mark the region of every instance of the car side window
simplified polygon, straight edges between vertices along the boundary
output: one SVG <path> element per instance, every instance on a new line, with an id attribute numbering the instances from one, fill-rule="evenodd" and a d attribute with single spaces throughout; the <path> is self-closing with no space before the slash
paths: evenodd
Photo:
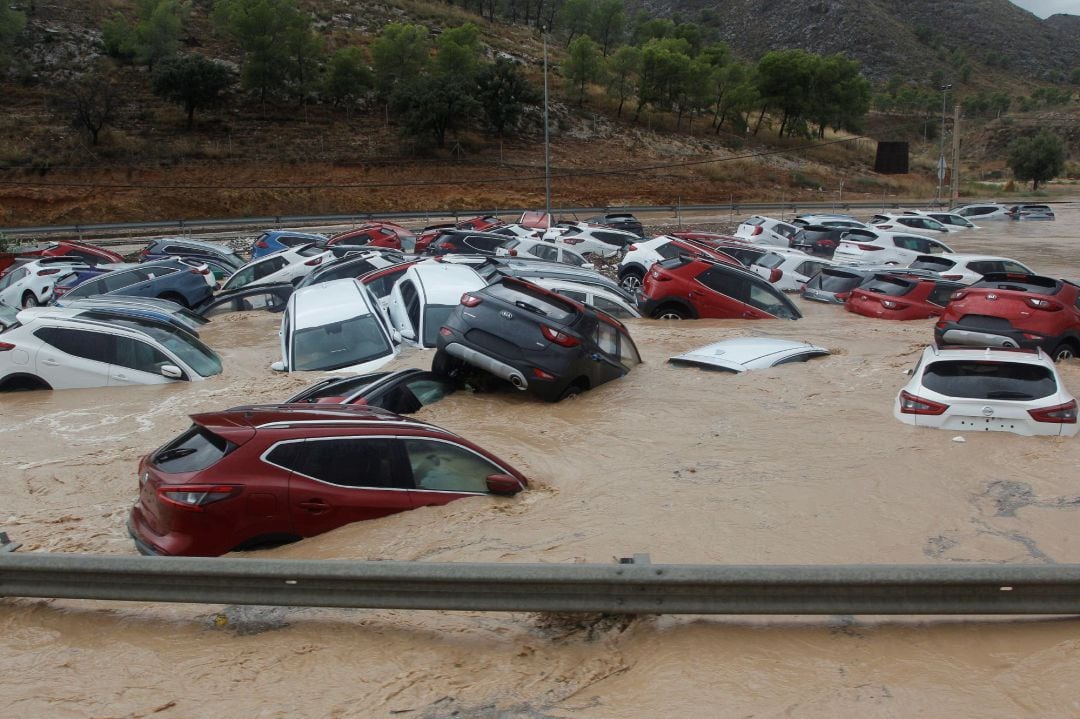
<path id="1" fill-rule="evenodd" d="M 23 279 L 28 275 L 28 270 L 21 268 L 12 272 L 0 279 L 0 290 L 6 289 L 17 282 Z"/>
<path id="2" fill-rule="evenodd" d="M 598 347 L 604 352 L 613 356 L 618 356 L 618 332 L 614 327 L 603 321 L 597 323 L 594 339 Z"/>
<path id="3" fill-rule="evenodd" d="M 466 238 L 464 245 L 479 252 L 484 253 L 493 254 L 496 248 L 501 244 L 502 240 L 497 238 L 470 236 Z"/>
<path id="4" fill-rule="evenodd" d="M 595 231 L 591 234 L 597 239 L 606 244 L 613 245 L 620 248 L 631 244 L 631 238 L 618 233 L 601 231 Z"/>
<path id="5" fill-rule="evenodd" d="M 586 293 L 578 291 L 565 289 L 555 290 L 562 295 L 582 303 L 588 302 Z"/>
<path id="6" fill-rule="evenodd" d="M 112 364 L 115 353 L 115 336 L 104 333 L 55 327 L 44 327 L 34 331 L 34 336 L 62 352 L 72 356 L 108 364 Z"/>
<path id="7" fill-rule="evenodd" d="M 267 456 L 267 461 L 319 481 L 342 487 L 388 489 L 406 489 L 409 485 L 408 478 L 395 471 L 396 441 L 389 438 L 331 438 L 279 444 Z"/>
<path id="8" fill-rule="evenodd" d="M 116 337 L 116 352 L 113 363 L 131 369 L 159 375 L 162 365 L 176 364 L 158 349 L 142 341 L 126 337 Z"/>
<path id="9" fill-rule="evenodd" d="M 999 263 L 992 261 L 974 261 L 969 263 L 968 264 L 968 269 L 976 273 L 984 275 L 993 272 L 998 272 L 1003 271 L 1001 268 Z"/>
<path id="10" fill-rule="evenodd" d="M 679 255 L 681 248 L 671 242 L 666 242 L 655 248 L 656 253 L 663 259 L 671 259 Z"/>
<path id="11" fill-rule="evenodd" d="M 558 249 L 553 246 L 536 244 L 530 251 L 531 254 L 541 259 L 549 261 L 557 261 L 558 255 Z"/>
<path id="12" fill-rule="evenodd" d="M 599 309 L 618 319 L 624 319 L 634 317 L 629 312 L 620 305 L 603 297 L 595 296 L 593 304 Z"/>
<path id="13" fill-rule="evenodd" d="M 746 302 L 756 308 L 780 318 L 790 318 L 791 314 L 781 298 L 774 291 L 754 283 L 749 286 L 749 295 Z"/>
<path id="14" fill-rule="evenodd" d="M 263 262 L 257 264 L 252 267 L 253 273 L 253 280 L 262 279 L 284 268 L 289 262 L 283 257 L 274 257 Z"/>
<path id="15" fill-rule="evenodd" d="M 446 442 L 422 439 L 403 439 L 416 489 L 424 490 L 487 493 L 486 477 L 492 474 L 500 474 L 504 471 L 476 453 Z"/>
<path id="16" fill-rule="evenodd" d="M 1028 269 L 1018 263 L 1010 261 L 1003 261 L 1001 271 L 1008 273 L 1025 274 L 1031 273 Z"/>
<path id="17" fill-rule="evenodd" d="M 817 273 L 823 266 L 823 264 L 819 262 L 808 261 L 802 263 L 796 268 L 795 272 L 805 276 L 811 276 Z"/>
<path id="18" fill-rule="evenodd" d="M 948 304 L 951 296 L 958 288 L 952 285 L 938 285 L 932 290 L 927 299 L 932 304 L 943 307 Z"/>
<path id="19" fill-rule="evenodd" d="M 402 280 L 400 284 L 400 290 L 408 318 L 410 323 L 414 329 L 418 329 L 420 324 L 420 301 L 417 290 L 411 280 Z"/>
<path id="20" fill-rule="evenodd" d="M 927 247 L 926 251 L 930 254 L 944 254 L 948 252 L 945 246 L 933 241 L 927 240 L 925 242 Z"/>
<path id="21" fill-rule="evenodd" d="M 567 265 L 582 267 L 586 264 L 585 260 L 581 257 L 571 252 L 561 251 L 560 254 L 560 262 Z"/>
<path id="22" fill-rule="evenodd" d="M 697 280 L 707 287 L 739 301 L 746 302 L 749 294 L 748 280 L 734 275 L 714 266 L 706 270 L 697 276 Z"/>

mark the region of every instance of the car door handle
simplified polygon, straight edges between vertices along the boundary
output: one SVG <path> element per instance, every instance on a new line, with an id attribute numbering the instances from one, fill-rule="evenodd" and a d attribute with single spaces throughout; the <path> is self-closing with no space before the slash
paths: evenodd
<path id="1" fill-rule="evenodd" d="M 59 362 L 56 360 L 51 358 L 47 358 L 42 361 L 44 365 L 52 367 L 59 366 Z"/>
<path id="2" fill-rule="evenodd" d="M 751 318 L 754 316 L 752 312 L 748 311 L 744 311 L 741 315 L 742 318 Z"/>
<path id="3" fill-rule="evenodd" d="M 117 379 L 122 380 L 126 380 L 128 379 L 127 375 L 126 375 L 122 373 L 117 373 L 113 376 Z"/>
<path id="4" fill-rule="evenodd" d="M 697 290 L 691 290 L 689 291 L 688 296 L 694 297 L 697 296 L 702 296 L 703 293 Z"/>
<path id="5" fill-rule="evenodd" d="M 329 510 L 331 506 L 320 499 L 316 498 L 310 500 L 299 502 L 298 505 L 313 514 L 320 514 Z"/>

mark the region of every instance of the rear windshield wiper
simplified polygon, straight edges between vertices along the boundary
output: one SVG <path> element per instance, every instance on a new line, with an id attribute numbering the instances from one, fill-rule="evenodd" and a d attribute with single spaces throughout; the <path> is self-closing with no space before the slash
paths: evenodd
<path id="1" fill-rule="evenodd" d="M 515 306 L 519 307 L 543 316 L 547 316 L 548 313 L 536 306 L 522 300 L 515 300 Z"/>
<path id="2" fill-rule="evenodd" d="M 160 452 L 154 457 L 154 461 L 159 463 L 176 459 L 187 456 L 196 452 L 196 448 L 184 447 L 165 450 Z"/>

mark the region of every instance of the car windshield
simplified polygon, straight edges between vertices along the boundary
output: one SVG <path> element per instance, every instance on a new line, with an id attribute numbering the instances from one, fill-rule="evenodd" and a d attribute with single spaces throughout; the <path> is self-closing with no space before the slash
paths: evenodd
<path id="1" fill-rule="evenodd" d="M 200 376 L 207 377 L 220 374 L 222 370 L 221 360 L 212 350 L 195 337 L 185 331 L 138 319 L 129 317 L 124 319 L 117 318 L 110 320 L 114 324 L 134 328 L 146 333 L 175 355 Z"/>
<path id="2" fill-rule="evenodd" d="M 1007 400 L 1028 401 L 1047 397 L 1057 392 L 1057 382 L 1051 370 L 1047 367 L 1036 365 L 994 361 L 949 360 L 931 363 L 925 370 L 922 381 L 925 387 L 935 392 L 952 397 L 982 400 Z"/>
<path id="3" fill-rule="evenodd" d="M 859 288 L 865 291 L 897 297 L 905 295 L 911 291 L 917 284 L 902 279 L 885 275 L 879 275 L 873 277 Z"/>
<path id="4" fill-rule="evenodd" d="M 434 347 L 437 343 L 440 328 L 444 325 L 452 312 L 456 309 L 457 305 L 437 305 L 427 304 L 424 310 L 422 344 L 426 347 Z"/>
<path id="5" fill-rule="evenodd" d="M 365 363 L 391 354 L 393 350 L 381 326 L 372 314 L 367 314 L 324 325 L 301 329 L 294 334 L 293 345 L 293 370 L 332 370 Z"/>

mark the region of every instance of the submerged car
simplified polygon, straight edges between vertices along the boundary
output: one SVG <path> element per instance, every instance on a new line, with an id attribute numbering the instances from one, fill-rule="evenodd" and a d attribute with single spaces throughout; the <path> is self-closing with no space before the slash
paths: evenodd
<path id="1" fill-rule="evenodd" d="M 1006 220 L 1010 219 L 1009 211 L 1007 207 L 998 203 L 981 203 L 973 204 L 952 208 L 949 212 L 960 216 L 971 221 L 994 220 Z"/>
<path id="2" fill-rule="evenodd" d="M 877 237 L 869 238 L 862 236 L 846 236 L 842 239 L 833 256 L 833 261 L 857 264 L 895 264 L 907 266 L 921 255 L 953 254 L 954 252 L 949 246 L 937 240 L 915 234 L 875 230 Z"/>
<path id="3" fill-rule="evenodd" d="M 967 285 L 973 284 L 987 275 L 1001 273 L 1024 275 L 1035 274 L 1033 270 L 1015 260 L 1008 258 L 996 256 L 968 254 L 953 254 L 949 255 L 933 255 L 919 256 L 908 268 L 936 272 L 942 279 L 951 280 Z"/>
<path id="4" fill-rule="evenodd" d="M 306 244 L 256 258 L 239 269 L 226 280 L 221 289 L 226 292 L 245 287 L 286 282 L 298 284 L 318 267 L 334 258 L 333 253 L 313 244 Z"/>
<path id="5" fill-rule="evenodd" d="M 152 241 L 138 253 L 138 259 L 141 263 L 164 259 L 171 257 L 190 257 L 206 262 L 214 262 L 214 267 L 221 267 L 227 269 L 226 276 L 244 264 L 243 260 L 232 250 L 223 244 L 193 240 L 185 238 L 159 238 Z"/>
<path id="6" fill-rule="evenodd" d="M 849 293 L 844 307 L 849 312 L 878 319 L 905 320 L 925 319 L 941 315 L 953 292 L 963 287 L 960 283 L 934 278 L 907 277 L 899 274 L 878 273 Z"/>
<path id="7" fill-rule="evenodd" d="M 0 278 L 0 304 L 9 306 L 26 308 L 46 304 L 52 299 L 55 286 L 62 281 L 71 279 L 82 271 L 92 271 L 89 265 L 76 258 L 58 257 L 60 258 L 44 258 L 18 264 L 12 268 Z"/>
<path id="8" fill-rule="evenodd" d="M 899 393 L 894 403 L 894 417 L 908 424 L 957 431 L 1001 431 L 1024 435 L 1074 436 L 1077 432 L 1077 401 L 1064 387 L 1051 359 L 1041 351 L 927 347 L 907 384 Z"/>
<path id="9" fill-rule="evenodd" d="M 669 363 L 738 373 L 792 363 L 805 362 L 813 358 L 830 355 L 829 349 L 820 346 L 778 338 L 766 337 L 743 337 L 725 340 L 707 345 L 670 358 Z"/>
<path id="10" fill-rule="evenodd" d="M 353 376 L 328 378 L 309 387 L 287 399 L 285 403 L 326 404 L 355 404 L 384 409 L 399 414 L 412 414 L 422 407 L 436 402 L 455 391 L 458 385 L 445 377 L 426 370 L 406 369 L 395 372 L 386 372 Z"/>
<path id="11" fill-rule="evenodd" d="M 221 373 L 222 367 L 219 357 L 189 332 L 171 325 L 143 318 L 76 309 L 54 308 L 35 308 L 18 314 L 19 324 L 0 333 L 0 390 L 61 389 L 163 383 L 177 381 L 197 381 Z"/>
<path id="12" fill-rule="evenodd" d="M 421 262 L 407 269 L 403 276 L 395 283 L 388 300 L 387 311 L 391 324 L 409 344 L 424 348 L 434 348 L 437 344 L 440 328 L 457 306 L 463 294 L 479 289 L 487 283 L 469 266 L 441 262 Z"/>
<path id="13" fill-rule="evenodd" d="M 297 290 L 291 296 L 283 313 L 279 335 L 283 360 L 272 363 L 271 368 L 276 371 L 343 371 L 364 373 L 376 370 L 397 356 L 398 348 L 383 309 L 366 288 L 355 279 L 341 279 Z"/>
<path id="14" fill-rule="evenodd" d="M 605 313 L 528 282 L 509 277 L 504 277 L 483 288 L 464 295 L 439 332 L 438 347 L 432 366 L 432 371 L 453 377 L 469 366 L 480 369 L 544 400 L 557 402 L 623 376 L 642 361 L 625 325 Z"/>
<path id="15" fill-rule="evenodd" d="M 219 412 L 192 415 L 192 427 L 138 463 L 138 497 L 128 516 L 128 530 L 141 554 L 212 557 L 234 550 L 284 543 L 318 535 L 348 524 L 424 506 L 441 505 L 462 498 L 490 495 L 512 495 L 527 487 L 527 479 L 509 464 L 471 442 L 434 425 L 368 407 L 341 405 L 275 405 L 241 407 Z"/>
<path id="16" fill-rule="evenodd" d="M 764 216 L 754 215 L 738 225 L 735 236 L 759 244 L 787 248 L 791 246 L 791 241 L 798 231 L 799 227 L 780 220 Z"/>
<path id="17" fill-rule="evenodd" d="M 1011 206 L 1007 212 L 1010 219 L 1017 220 L 1055 220 L 1055 214 L 1053 210 L 1049 205 L 1041 204 L 1024 204 Z"/>
<path id="18" fill-rule="evenodd" d="M 300 246 L 314 244 L 321 247 L 327 245 L 328 239 L 325 235 L 313 233 L 307 233 L 288 230 L 270 230 L 262 233 L 254 239 L 250 251 L 252 259 L 257 259 L 264 256 Z"/>
<path id="19" fill-rule="evenodd" d="M 799 319 L 803 315 L 785 295 L 756 273 L 730 265 L 705 259 L 681 256 L 655 263 L 645 278 L 639 305 L 642 315 L 656 319 L 693 319 L 704 318 L 727 319 Z"/>
<path id="20" fill-rule="evenodd" d="M 118 296 L 131 296 L 143 298 L 157 298 L 171 301 L 188 308 L 198 307 L 213 295 L 214 278 L 206 264 L 199 261 L 197 257 L 171 257 L 140 264 L 133 267 L 107 272 L 84 282 L 65 293 L 63 299 L 71 300 L 98 296 L 112 298 Z"/>

